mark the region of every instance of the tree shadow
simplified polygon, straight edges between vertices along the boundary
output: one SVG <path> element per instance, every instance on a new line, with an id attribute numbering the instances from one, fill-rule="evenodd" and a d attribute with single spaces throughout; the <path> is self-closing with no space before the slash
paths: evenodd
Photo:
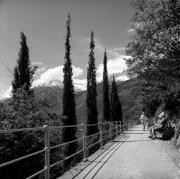
<path id="1" fill-rule="evenodd" d="M 130 141 L 127 140 L 123 143 L 134 142 L 144 142 L 153 141 L 153 139 L 149 139 L 145 140 L 128 140 Z M 111 142 L 117 143 L 121 143 L 121 141 L 112 140 L 114 141 Z"/>
<path id="2" fill-rule="evenodd" d="M 88 161 L 85 161 L 89 163 L 83 168 L 75 175 L 72 177 L 74 178 L 76 177 L 84 170 L 90 165 L 94 162 L 95 163 L 96 163 L 86 174 L 83 178 L 86 178 L 91 171 L 99 164 L 101 163 L 102 165 L 94 175 L 92 178 L 93 178 L 104 165 L 116 151 L 118 149 L 119 149 L 120 146 L 127 141 L 127 138 L 130 136 L 126 136 L 124 135 L 120 138 L 125 140 L 118 141 L 117 144 L 114 144 L 115 143 L 117 142 L 113 142 L 116 140 L 114 140 L 113 139 L 112 144 L 105 149 L 104 150 L 104 151 L 97 156 L 97 157 L 92 160 L 86 160 Z M 105 160 L 107 161 L 102 162 L 102 160 L 112 151 L 113 151 L 111 155 Z M 102 157 L 99 161 L 95 161 L 100 158 L 101 156 Z M 107 152 L 103 157 L 102 155 L 106 152 Z M 123 143 L 120 145 L 118 143 Z M 111 148 L 112 146 L 114 147 L 112 148 Z M 106 151 L 110 150 L 109 151 L 109 152 Z M 114 146 L 112 145 L 116 145 Z"/>

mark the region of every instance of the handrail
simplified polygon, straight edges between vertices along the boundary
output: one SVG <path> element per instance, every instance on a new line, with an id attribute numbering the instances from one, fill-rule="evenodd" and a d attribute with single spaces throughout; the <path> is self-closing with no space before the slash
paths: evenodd
<path id="1" fill-rule="evenodd" d="M 0 168 L 1 168 L 14 163 L 22 160 L 33 156 L 44 152 L 46 150 L 44 149 L 39 151 L 26 155 L 21 157 L 7 162 L 0 164 Z"/>
<path id="2" fill-rule="evenodd" d="M 63 143 L 50 147 L 50 150 L 53 149 L 60 147 L 64 145 L 65 145 L 78 141 L 83 140 L 83 137 L 80 138 L 72 141 L 71 141 L 64 143 Z"/>
<path id="3" fill-rule="evenodd" d="M 100 122 L 96 124 L 84 124 L 84 123 L 76 125 L 57 126 L 53 126 L 45 125 L 42 127 L 28 128 L 14 129 L 0 130 L 0 134 L 29 131 L 44 131 L 45 135 L 44 140 L 45 142 L 44 149 L 38 151 L 21 157 L 4 163 L 0 164 L 0 168 L 4 167 L 27 158 L 37 155 L 44 152 L 45 154 L 45 165 L 43 169 L 37 172 L 26 178 L 27 179 L 31 179 L 40 174 L 44 172 L 45 172 L 45 179 L 49 179 L 50 177 L 50 169 L 66 160 L 75 156 L 80 153 L 83 153 L 83 159 L 86 160 L 87 156 L 87 150 L 92 147 L 99 143 L 102 148 L 102 143 L 104 139 L 103 134 L 106 133 L 108 134 L 104 136 L 108 138 L 107 139 L 111 141 L 113 136 L 117 137 L 120 134 L 125 130 L 125 127 L 131 127 L 135 124 L 131 121 L 124 121 L 122 124 L 122 121 L 115 121 L 113 122 Z M 50 130 L 58 128 L 69 128 L 72 127 L 80 127 L 82 131 L 82 137 L 79 138 L 68 142 L 61 143 L 57 145 L 53 146 L 50 146 Z M 55 149 L 74 142 L 78 142 L 79 141 L 83 141 L 83 149 L 69 156 L 68 156 L 61 160 L 50 165 L 50 150 Z M 87 127 L 91 127 L 92 126 L 98 126 L 99 128 L 99 132 L 95 133 L 96 134 L 87 135 L 86 130 Z M 87 145 L 87 139 L 95 136 L 99 134 L 99 140 L 94 143 L 90 145 Z M 103 128 L 105 124 L 109 126 L 107 130 L 103 130 Z M 113 128 L 112 126 L 113 123 Z"/>
<path id="4" fill-rule="evenodd" d="M 36 127 L 34 128 L 26 128 L 14 129 L 0 130 L 0 133 L 11 133 L 18 132 L 31 131 L 35 131 L 44 130 L 43 127 Z"/>
<path id="5" fill-rule="evenodd" d="M 27 179 L 31 179 L 37 176 L 43 172 L 45 172 L 46 168 L 45 168 L 41 170 L 26 178 Z"/>
<path id="6" fill-rule="evenodd" d="M 67 157 L 63 160 L 61 160 L 51 165 L 50 164 L 50 168 L 54 167 L 55 166 L 68 159 L 71 158 L 76 155 L 84 151 L 82 150 L 79 151 Z"/>
<path id="7" fill-rule="evenodd" d="M 86 150 L 99 143 L 101 141 L 98 141 L 90 145 L 86 148 Z"/>
<path id="8" fill-rule="evenodd" d="M 94 137 L 95 136 L 101 133 L 100 132 L 90 135 L 86 136 L 86 138 Z"/>
<path id="9" fill-rule="evenodd" d="M 97 124 L 87 124 L 86 126 L 88 127 L 95 126 L 99 125 L 99 123 L 95 123 Z"/>
<path id="10" fill-rule="evenodd" d="M 54 129 L 57 128 L 66 128 L 77 127 L 81 127 L 83 125 L 81 124 L 77 125 L 72 125 L 58 126 L 49 126 L 49 127 Z"/>

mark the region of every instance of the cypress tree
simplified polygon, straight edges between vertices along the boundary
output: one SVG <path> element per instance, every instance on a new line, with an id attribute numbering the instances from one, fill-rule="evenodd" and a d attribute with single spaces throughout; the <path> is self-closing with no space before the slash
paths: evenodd
<path id="1" fill-rule="evenodd" d="M 108 78 L 107 63 L 107 57 L 106 48 L 104 54 L 104 58 L 103 65 L 104 63 L 103 79 L 103 116 L 104 120 L 109 121 L 111 120 L 110 103 L 109 98 L 109 89 Z"/>
<path id="2" fill-rule="evenodd" d="M 96 69 L 95 65 L 94 50 L 95 45 L 94 38 L 94 34 L 92 30 L 90 38 L 90 48 L 89 59 L 87 73 L 87 97 L 86 101 L 87 105 L 87 124 L 97 124 L 98 122 L 98 116 L 97 105 L 97 101 L 96 96 L 97 98 L 96 83 Z M 87 135 L 89 135 L 94 134 L 98 132 L 98 126 L 94 125 L 96 126 L 87 127 Z"/>
<path id="3" fill-rule="evenodd" d="M 63 91 L 63 116 L 65 116 L 64 120 L 63 121 L 63 125 L 76 125 L 77 123 L 76 119 L 75 106 L 75 100 L 74 87 L 72 79 L 73 72 L 72 71 L 72 64 L 70 55 L 70 51 L 71 47 L 70 44 L 71 30 L 70 26 L 71 18 L 69 13 L 68 18 L 66 25 L 67 31 L 65 45 L 65 61 L 63 70 L 64 74 L 64 78 L 63 82 L 64 86 Z M 72 127 L 68 128 L 64 128 L 62 132 L 62 142 L 68 142 L 76 139 L 76 129 L 75 127 Z M 76 142 L 69 144 L 65 149 L 65 155 L 69 156 L 70 155 L 76 152 L 77 144 Z"/>
<path id="4" fill-rule="evenodd" d="M 114 76 L 113 74 L 112 90 L 111 91 L 111 113 L 112 121 L 122 121 L 123 116 L 122 115 L 122 108 L 119 98 L 117 91 L 117 87 Z"/>
<path id="5" fill-rule="evenodd" d="M 12 83 L 13 95 L 17 90 L 18 89 L 20 88 L 20 82 L 19 77 L 20 79 L 18 69 L 17 65 L 14 69 L 14 79 Z"/>
<path id="6" fill-rule="evenodd" d="M 29 51 L 29 49 L 27 45 L 27 41 L 26 37 L 23 32 L 21 32 L 20 37 L 21 38 L 20 45 L 20 51 L 18 56 L 19 56 L 17 61 L 17 65 L 14 69 L 14 78 L 12 83 L 13 93 L 14 95 L 16 91 L 21 88 L 21 89 L 23 88 L 27 93 L 28 91 L 29 93 L 33 78 L 33 74 L 34 74 L 37 68 L 37 66 L 36 66 L 32 68 L 30 64 Z"/>

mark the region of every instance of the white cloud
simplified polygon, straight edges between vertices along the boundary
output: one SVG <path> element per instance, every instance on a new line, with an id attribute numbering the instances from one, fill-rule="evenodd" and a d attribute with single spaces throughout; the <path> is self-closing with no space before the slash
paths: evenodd
<path id="1" fill-rule="evenodd" d="M 11 96 L 12 87 L 10 87 L 6 90 L 0 90 L 0 99 L 8 98 L 12 97 Z"/>
<path id="2" fill-rule="evenodd" d="M 109 77 L 110 76 L 113 74 L 121 73 L 125 71 L 126 69 L 127 71 L 127 66 L 125 62 L 124 58 L 128 58 L 128 56 L 124 56 L 122 55 L 113 59 L 108 60 L 107 65 Z M 97 81 L 100 81 L 98 82 L 102 81 L 103 71 L 103 64 L 100 64 L 97 69 Z M 128 79 L 129 78 L 125 75 L 121 75 L 116 79 L 119 80 L 124 81 Z"/>
<path id="3" fill-rule="evenodd" d="M 130 33 L 134 33 L 135 29 L 134 31 L 134 28 L 131 28 L 127 31 Z"/>
<path id="4" fill-rule="evenodd" d="M 128 76 L 124 75 L 118 75 L 120 76 L 116 77 L 116 81 L 125 81 L 129 79 Z"/>
<path id="5" fill-rule="evenodd" d="M 85 79 L 73 79 L 73 82 L 76 90 L 86 90 L 87 84 L 87 80 Z"/>
<path id="6" fill-rule="evenodd" d="M 35 80 L 34 81 L 32 86 L 34 87 L 35 86 L 50 84 L 51 82 L 56 81 L 62 82 L 63 80 L 63 66 L 56 66 L 58 67 L 51 68 L 45 71 Z M 82 76 L 82 74 L 84 70 L 78 67 L 73 66 L 73 78 L 79 77 L 81 74 Z"/>
<path id="7" fill-rule="evenodd" d="M 112 76 L 113 74 L 120 74 L 119 76 L 116 77 L 116 80 L 124 81 L 130 79 L 125 75 L 127 74 L 121 74 L 119 73 L 121 73 L 127 70 L 127 66 L 125 60 L 123 59 L 128 58 L 130 58 L 130 56 L 126 56 L 125 53 L 125 47 L 115 47 L 117 48 L 112 48 L 106 49 L 107 53 L 108 62 L 107 63 L 108 72 L 109 76 Z M 103 59 L 104 52 L 105 48 L 101 42 L 97 39 L 95 39 L 95 43 L 96 45 L 95 47 L 96 53 L 95 55 L 102 58 Z M 99 64 L 97 68 L 97 82 L 101 82 L 103 78 L 103 64 Z M 85 39 L 85 41 L 88 41 L 88 39 Z"/>
<path id="8" fill-rule="evenodd" d="M 45 71 L 45 68 L 41 68 L 38 73 L 39 77 L 36 77 L 37 79 L 33 81 L 32 87 L 44 85 L 57 85 L 62 84 L 63 78 L 63 66 L 56 66 L 58 67 L 51 68 Z M 84 70 L 80 68 L 73 66 L 73 80 L 75 88 L 76 89 L 81 90 L 85 90 L 86 88 L 86 79 L 77 79 L 77 77 L 81 76 Z M 6 90 L 0 90 L 0 99 L 8 98 L 12 97 L 11 96 L 12 87 L 10 87 Z M 39 74 L 40 72 L 44 72 L 40 74 L 39 76 Z"/>
<path id="9" fill-rule="evenodd" d="M 43 63 L 38 61 L 34 61 L 33 63 L 32 61 L 32 65 L 42 66 L 43 64 Z"/>

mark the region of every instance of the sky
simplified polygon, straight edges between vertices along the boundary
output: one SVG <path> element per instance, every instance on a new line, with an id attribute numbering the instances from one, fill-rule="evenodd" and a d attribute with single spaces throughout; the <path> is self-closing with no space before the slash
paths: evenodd
<path id="1" fill-rule="evenodd" d="M 123 59 L 128 57 L 125 54 L 125 47 L 129 40 L 131 33 L 131 25 L 130 21 L 133 11 L 130 4 L 131 0 L 0 0 L 0 98 L 8 97 L 13 77 L 11 74 L 17 62 L 20 45 L 20 32 L 24 32 L 27 37 L 27 42 L 29 49 L 30 60 L 32 65 L 38 65 L 39 68 L 34 77 L 33 87 L 63 80 L 63 75 L 62 71 L 64 62 L 65 47 L 64 47 L 66 32 L 65 24 L 67 19 L 67 14 L 70 13 L 72 18 L 71 25 L 71 55 L 73 67 L 73 79 L 75 88 L 85 89 L 86 85 L 86 71 L 88 62 L 89 46 L 90 33 L 93 29 L 95 40 L 95 53 L 97 73 L 97 81 L 102 81 L 103 57 L 105 48 L 107 49 L 108 57 L 108 69 L 109 75 L 116 73 L 120 73 L 126 69 L 126 65 Z M 127 76 L 117 76 L 117 80 L 127 80 Z"/>

